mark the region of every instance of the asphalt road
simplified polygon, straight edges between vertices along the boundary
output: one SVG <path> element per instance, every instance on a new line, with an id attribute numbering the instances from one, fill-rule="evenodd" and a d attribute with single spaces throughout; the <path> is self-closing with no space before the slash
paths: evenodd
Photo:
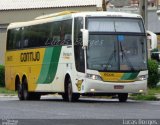
<path id="1" fill-rule="evenodd" d="M 124 103 L 119 103 L 117 99 L 97 99 L 85 98 L 81 98 L 80 101 L 72 103 L 64 102 L 61 100 L 63 99 L 58 96 L 45 96 L 39 101 L 19 101 L 17 97 L 0 97 L 0 119 L 4 120 L 9 119 L 32 119 L 34 122 L 34 119 L 66 119 L 79 119 L 79 120 L 81 124 L 82 118 L 83 120 L 88 119 L 160 119 L 160 101 L 137 101 L 129 100 L 128 102 Z M 66 124 L 65 122 L 64 120 L 64 124 Z M 2 123 L 1 121 L 0 124 Z"/>

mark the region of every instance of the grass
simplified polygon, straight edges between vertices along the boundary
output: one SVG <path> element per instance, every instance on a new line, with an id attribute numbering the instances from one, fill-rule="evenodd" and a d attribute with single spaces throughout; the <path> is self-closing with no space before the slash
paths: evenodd
<path id="1" fill-rule="evenodd" d="M 8 90 L 6 88 L 2 87 L 0 87 L 0 94 L 9 95 L 15 95 L 18 94 L 14 91 Z"/>
<path id="2" fill-rule="evenodd" d="M 157 88 L 153 88 L 148 90 L 148 94 L 152 95 L 159 94 L 160 94 L 160 87 L 155 87 Z"/>
<path id="3" fill-rule="evenodd" d="M 146 95 L 134 94 L 135 95 L 131 95 L 131 99 L 136 100 L 145 100 L 148 101 L 146 100 L 150 101 L 154 101 L 158 100 L 156 96 L 154 95 Z"/>
<path id="4" fill-rule="evenodd" d="M 159 99 L 155 96 L 159 94 L 160 96 L 160 87 L 155 87 L 157 88 L 152 88 L 148 89 L 148 90 L 147 94 L 133 94 L 129 97 L 132 99 L 137 100 L 143 100 L 154 101 Z"/>

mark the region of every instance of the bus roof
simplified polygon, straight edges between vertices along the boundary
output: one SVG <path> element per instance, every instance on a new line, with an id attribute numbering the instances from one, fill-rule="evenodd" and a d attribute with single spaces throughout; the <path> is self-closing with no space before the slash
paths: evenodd
<path id="1" fill-rule="evenodd" d="M 84 12 L 68 11 L 62 11 L 64 12 L 55 13 L 47 15 L 41 16 L 38 17 L 33 20 L 25 22 L 19 22 L 11 23 L 8 27 L 8 29 L 17 28 L 21 27 L 34 25 L 38 24 L 42 24 L 48 22 L 56 21 L 61 20 L 70 19 L 74 17 L 87 17 L 85 16 L 93 17 L 91 16 L 96 17 L 119 17 L 138 18 L 142 18 L 141 16 L 137 14 L 133 14 L 121 12 L 108 12 L 104 11 L 88 12 Z"/>
<path id="2" fill-rule="evenodd" d="M 101 17 L 99 16 L 113 17 L 122 17 L 137 18 L 142 18 L 140 15 L 136 14 L 127 13 L 123 12 L 113 12 L 101 11 L 97 11 L 95 12 L 84 12 L 74 13 L 75 16 L 94 16 Z"/>

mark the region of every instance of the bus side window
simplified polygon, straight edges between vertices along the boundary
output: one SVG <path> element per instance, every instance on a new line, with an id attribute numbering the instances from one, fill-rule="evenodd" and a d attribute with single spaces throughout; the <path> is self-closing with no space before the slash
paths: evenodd
<path id="1" fill-rule="evenodd" d="M 61 33 L 63 35 L 60 35 L 64 37 L 60 40 L 64 41 L 64 45 L 71 45 L 72 43 L 71 38 L 72 24 L 72 20 L 66 20 L 62 22 Z"/>
<path id="2" fill-rule="evenodd" d="M 65 34 L 64 39 L 64 44 L 69 45 L 71 45 L 71 34 Z"/>
<path id="3" fill-rule="evenodd" d="M 75 18 L 74 27 L 74 47 L 75 59 L 75 63 L 77 71 L 85 73 L 83 72 L 85 72 L 85 68 L 84 55 L 84 50 L 82 48 L 82 44 L 83 46 L 82 41 L 82 32 L 80 31 L 83 27 L 83 18 L 81 17 L 77 18 Z"/>
<path id="4" fill-rule="evenodd" d="M 21 43 L 22 45 L 21 40 L 21 30 L 22 29 L 18 28 L 14 30 L 13 44 L 13 49 L 20 49 L 21 47 Z"/>
<path id="5" fill-rule="evenodd" d="M 52 37 L 51 41 L 49 42 L 51 46 L 58 45 L 58 44 L 60 40 L 60 27 L 61 23 L 57 21 L 58 22 L 53 22 L 52 25 L 52 30 L 51 28 L 52 32 L 52 36 L 49 37 Z"/>
<path id="6" fill-rule="evenodd" d="M 13 49 L 13 41 L 14 33 L 14 29 L 10 29 L 12 30 L 8 30 L 7 39 L 7 50 L 9 50 Z"/>

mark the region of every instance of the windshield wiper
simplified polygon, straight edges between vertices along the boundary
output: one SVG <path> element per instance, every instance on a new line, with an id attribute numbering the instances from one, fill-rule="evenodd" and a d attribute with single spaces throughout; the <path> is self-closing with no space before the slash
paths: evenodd
<path id="1" fill-rule="evenodd" d="M 133 66 L 126 55 L 123 49 L 121 42 L 119 42 L 120 44 L 120 50 L 122 54 L 121 57 L 122 55 L 122 62 L 125 57 L 127 63 L 131 69 L 132 70 L 134 70 L 134 67 Z"/>
<path id="2" fill-rule="evenodd" d="M 110 65 L 113 58 L 114 56 L 115 62 L 117 61 L 116 58 L 116 46 L 114 41 L 114 49 L 109 58 L 107 64 L 108 67 L 109 63 Z"/>

